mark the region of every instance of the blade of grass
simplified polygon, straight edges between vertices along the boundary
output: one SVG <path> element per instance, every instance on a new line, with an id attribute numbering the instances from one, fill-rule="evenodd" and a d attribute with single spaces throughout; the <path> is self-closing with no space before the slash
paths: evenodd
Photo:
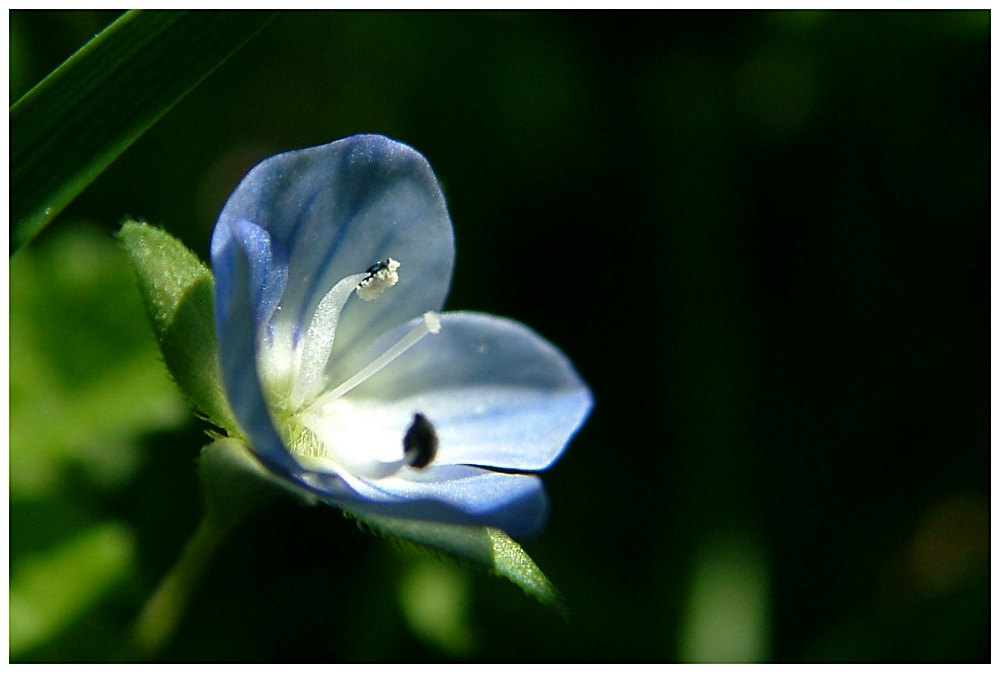
<path id="1" fill-rule="evenodd" d="M 10 145 L 10 180 L 11 254 L 31 240 L 123 151 L 188 92 L 262 28 L 274 12 L 132 11 L 105 29 L 11 107 L 9 117 Z"/>

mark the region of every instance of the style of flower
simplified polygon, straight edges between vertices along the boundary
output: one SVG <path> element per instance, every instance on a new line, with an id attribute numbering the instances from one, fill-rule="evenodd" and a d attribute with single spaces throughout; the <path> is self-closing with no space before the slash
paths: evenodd
<path id="1" fill-rule="evenodd" d="M 450 285 L 454 254 L 453 230 L 442 193 L 427 160 L 413 149 L 383 136 L 361 134 L 325 145 L 277 155 L 252 168 L 225 205 L 212 236 L 211 255 L 215 278 L 216 324 L 224 388 L 251 451 L 270 474 L 291 488 L 356 513 L 499 528 L 516 537 L 532 536 L 544 524 L 548 507 L 541 480 L 535 474 L 554 463 L 592 408 L 591 394 L 565 355 L 525 326 L 509 320 L 473 312 L 440 312 Z"/>

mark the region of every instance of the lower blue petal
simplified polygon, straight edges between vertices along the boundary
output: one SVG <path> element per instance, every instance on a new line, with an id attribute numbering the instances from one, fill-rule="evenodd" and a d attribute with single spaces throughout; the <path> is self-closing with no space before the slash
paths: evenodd
<path id="1" fill-rule="evenodd" d="M 487 526 L 502 529 L 513 537 L 523 539 L 536 535 L 544 526 L 548 513 L 548 501 L 540 479 L 531 475 L 501 473 L 469 466 L 433 466 L 420 470 L 407 468 L 400 476 L 374 481 L 352 479 L 350 484 L 338 475 L 315 472 L 303 473 L 299 479 L 302 486 L 313 494 L 330 503 L 359 513 L 473 526 Z"/>

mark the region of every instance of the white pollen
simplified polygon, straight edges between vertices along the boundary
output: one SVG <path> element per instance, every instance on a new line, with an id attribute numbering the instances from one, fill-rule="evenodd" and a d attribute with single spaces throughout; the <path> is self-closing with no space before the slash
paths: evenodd
<path id="1" fill-rule="evenodd" d="M 356 289 L 357 295 L 365 301 L 372 301 L 378 298 L 386 289 L 395 285 L 399 279 L 397 271 L 400 266 L 399 262 L 390 258 L 377 263 L 368 269 L 368 274 L 358 285 Z"/>
<path id="2" fill-rule="evenodd" d="M 426 327 L 431 334 L 438 334 L 441 329 L 441 324 L 439 316 L 434 311 L 427 311 L 423 316 Z"/>

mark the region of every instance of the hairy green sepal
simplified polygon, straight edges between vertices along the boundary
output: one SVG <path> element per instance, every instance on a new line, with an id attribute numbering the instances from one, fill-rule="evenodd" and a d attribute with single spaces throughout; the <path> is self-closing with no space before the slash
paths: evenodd
<path id="1" fill-rule="evenodd" d="M 520 545 L 503 532 L 493 528 L 455 525 L 361 514 L 345 509 L 348 515 L 357 520 L 365 528 L 376 534 L 405 541 L 433 551 L 440 551 L 459 560 L 483 567 L 490 572 L 507 579 L 541 602 L 561 610 L 562 606 L 560 597 L 556 589 Z"/>
<path id="2" fill-rule="evenodd" d="M 141 222 L 127 221 L 118 236 L 135 270 L 137 283 L 166 365 L 175 382 L 193 405 L 209 420 L 233 435 L 239 436 L 239 427 L 230 408 L 222 385 L 217 343 L 214 326 L 213 277 L 210 270 L 184 245 L 165 231 Z"/>

